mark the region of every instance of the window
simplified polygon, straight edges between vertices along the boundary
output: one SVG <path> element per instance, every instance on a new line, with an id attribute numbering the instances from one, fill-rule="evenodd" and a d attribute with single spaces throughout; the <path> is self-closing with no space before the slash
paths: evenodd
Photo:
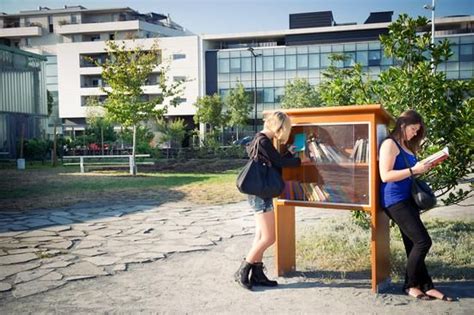
<path id="1" fill-rule="evenodd" d="M 308 56 L 307 54 L 303 54 L 301 55 L 297 55 L 297 65 L 298 69 L 307 69 L 308 65 Z"/>
<path id="2" fill-rule="evenodd" d="M 283 56 L 275 56 L 274 61 L 274 66 L 275 70 L 285 70 L 285 57 Z"/>
<path id="3" fill-rule="evenodd" d="M 52 16 L 48 16 L 49 32 L 52 33 L 54 32 L 54 27 L 53 23 Z"/>
<path id="4" fill-rule="evenodd" d="M 264 88 L 264 97 L 263 102 L 266 103 L 274 103 L 274 89 L 272 88 Z"/>
<path id="5" fill-rule="evenodd" d="M 100 41 L 100 35 L 98 34 L 94 34 L 96 35 L 91 35 L 90 37 L 90 41 Z"/>
<path id="6" fill-rule="evenodd" d="M 185 59 L 186 58 L 186 54 L 182 54 L 178 53 L 177 54 L 173 54 L 173 60 Z"/>
<path id="7" fill-rule="evenodd" d="M 344 63 L 344 67 L 353 67 L 355 65 L 356 53 L 354 52 L 347 52 L 343 54 L 345 55 Z"/>
<path id="8" fill-rule="evenodd" d="M 234 58 L 230 59 L 230 72 L 234 73 L 236 72 L 240 72 L 240 59 L 238 58 Z"/>
<path id="9" fill-rule="evenodd" d="M 287 55 L 286 58 L 286 69 L 289 70 L 295 70 L 296 68 L 296 55 Z"/>
<path id="10" fill-rule="evenodd" d="M 77 16 L 75 15 L 71 15 L 71 24 L 77 24 Z"/>
<path id="11" fill-rule="evenodd" d="M 230 62 L 229 64 L 229 59 L 219 59 L 219 73 L 229 73 L 229 68 Z"/>
<path id="12" fill-rule="evenodd" d="M 111 33 L 110 35 L 109 33 L 109 40 L 114 40 L 115 38 L 115 34 Z"/>
<path id="13" fill-rule="evenodd" d="M 264 71 L 273 71 L 274 69 L 274 67 L 273 56 L 267 56 L 269 57 L 264 57 Z"/>
<path id="14" fill-rule="evenodd" d="M 462 44 L 464 45 L 460 45 L 459 54 L 459 60 L 462 62 L 467 62 L 474 61 L 474 45 L 472 44 Z"/>
<path id="15" fill-rule="evenodd" d="M 357 62 L 361 64 L 363 66 L 367 66 L 368 64 L 368 52 L 366 51 L 357 51 L 356 55 L 357 59 Z"/>
<path id="16" fill-rule="evenodd" d="M 321 56 L 321 68 L 326 68 L 330 66 L 331 62 L 331 60 L 329 58 L 331 54 L 329 53 L 322 53 Z"/>
<path id="17" fill-rule="evenodd" d="M 252 62 L 251 58 L 242 58 L 241 61 L 241 71 L 244 72 L 251 72 L 252 70 Z"/>
<path id="18" fill-rule="evenodd" d="M 369 66 L 376 66 L 380 65 L 381 58 L 381 54 L 380 50 L 370 50 L 368 54 L 369 61 L 368 62 Z"/>
<path id="19" fill-rule="evenodd" d="M 315 69 L 320 68 L 320 65 L 319 54 L 309 54 L 309 60 L 308 64 L 310 69 Z"/>
<path id="20" fill-rule="evenodd" d="M 179 98 L 175 98 L 175 102 L 176 104 L 180 104 L 185 102 L 188 100 L 185 98 L 177 97 Z"/>

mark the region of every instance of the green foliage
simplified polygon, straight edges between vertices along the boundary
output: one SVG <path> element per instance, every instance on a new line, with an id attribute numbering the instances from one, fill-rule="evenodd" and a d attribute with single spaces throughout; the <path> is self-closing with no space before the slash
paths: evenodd
<path id="1" fill-rule="evenodd" d="M 184 119 L 179 118 L 169 121 L 165 121 L 164 119 L 160 119 L 157 121 L 157 125 L 158 131 L 162 134 L 158 142 L 163 143 L 169 142 L 172 147 L 181 147 L 182 142 L 186 135 L 186 124 Z"/>
<path id="2" fill-rule="evenodd" d="M 125 42 L 119 43 L 112 41 L 106 41 L 106 48 L 108 56 L 104 64 L 97 65 L 102 67 L 102 76 L 110 87 L 100 88 L 107 94 L 107 98 L 104 104 L 107 114 L 112 120 L 117 122 L 126 127 L 138 125 L 141 122 L 149 120 L 152 117 L 162 117 L 167 110 L 168 104 L 164 104 L 164 99 L 171 99 L 170 104 L 176 105 L 178 96 L 182 93 L 182 81 L 175 82 L 168 86 L 166 75 L 168 68 L 162 66 L 159 83 L 161 93 L 159 97 L 147 100 L 143 100 L 143 91 L 142 89 L 151 73 L 161 64 L 161 53 L 157 46 L 153 45 L 150 49 L 144 50 L 142 46 L 137 45 L 133 48 L 128 48 Z"/>
<path id="3" fill-rule="evenodd" d="M 53 141 L 34 138 L 28 140 L 24 142 L 24 151 L 25 159 L 30 160 L 40 160 L 44 161 L 47 157 L 51 148 L 52 148 L 52 142 Z"/>
<path id="4" fill-rule="evenodd" d="M 229 118 L 228 122 L 229 126 L 243 126 L 247 123 L 248 117 L 252 109 L 252 105 L 250 102 L 249 97 L 244 88 L 243 84 L 239 82 L 236 87 L 230 90 L 228 95 L 225 100 L 225 104 L 227 105 L 227 109 L 229 114 Z"/>
<path id="5" fill-rule="evenodd" d="M 398 67 L 393 67 L 382 73 L 376 88 L 382 104 L 395 116 L 410 108 L 414 109 L 420 113 L 424 119 L 427 129 L 427 137 L 420 156 L 422 158 L 446 146 L 450 147 L 450 158 L 432 170 L 426 177 L 439 196 L 443 196 L 458 184 L 459 180 L 464 178 L 473 172 L 474 134 L 474 108 L 473 104 L 474 90 L 474 80 L 465 81 L 455 80 L 448 80 L 443 72 L 431 72 L 434 67 L 451 56 L 450 43 L 446 40 L 434 45 L 429 42 L 431 37 L 429 33 L 420 34 L 416 31 L 427 24 L 426 18 L 422 17 L 413 20 L 406 15 L 401 15 L 398 20 L 389 26 L 389 36 L 380 36 L 386 56 L 397 58 L 402 64 Z M 448 204 L 456 203 L 466 198 L 470 192 L 459 190 L 450 194 L 443 201 Z"/>
<path id="6" fill-rule="evenodd" d="M 331 64 L 323 73 L 324 79 L 319 88 L 319 92 L 322 102 L 328 106 L 333 106 L 375 103 L 377 98 L 374 92 L 372 82 L 370 81 L 368 73 L 364 74 L 361 65 L 356 63 L 354 67 L 346 68 L 339 68 L 335 65 L 342 62 L 348 57 L 342 54 L 334 54 L 330 56 Z"/>
<path id="7" fill-rule="evenodd" d="M 150 145 L 150 143 L 154 137 L 153 132 L 148 128 L 144 126 L 138 126 L 136 129 L 136 148 L 138 153 L 143 154 L 151 154 L 152 148 Z M 129 129 L 125 129 L 119 132 L 119 137 L 124 141 L 122 142 L 131 144 L 133 140 L 133 131 Z"/>
<path id="8" fill-rule="evenodd" d="M 459 190 L 453 193 L 452 189 L 463 179 L 473 172 L 474 132 L 474 80 L 463 81 L 447 79 L 443 72 L 433 72 L 437 65 L 446 60 L 451 54 L 450 43 L 446 40 L 431 45 L 431 36 L 429 32 L 422 33 L 416 32 L 427 25 L 427 19 L 423 17 L 413 19 L 404 14 L 389 26 L 389 34 L 380 36 L 385 55 L 394 58 L 398 64 L 381 73 L 377 81 L 364 80 L 360 64 L 348 69 L 341 69 L 331 65 L 324 74 L 327 79 L 320 87 L 321 97 L 326 105 L 347 105 L 351 104 L 380 103 L 395 117 L 407 109 L 414 109 L 420 113 L 424 119 L 427 129 L 427 138 L 419 155 L 420 160 L 447 145 L 450 149 L 450 158 L 429 172 L 425 178 L 440 197 L 450 194 L 442 200 L 445 204 L 456 203 L 466 198 L 472 191 Z M 333 62 L 343 60 L 341 56 L 334 56 Z M 354 214 L 355 221 L 362 219 L 358 214 Z"/>
<path id="9" fill-rule="evenodd" d="M 48 89 L 47 92 L 47 111 L 48 117 L 51 116 L 51 115 L 53 111 L 54 99 L 50 91 Z"/>
<path id="10" fill-rule="evenodd" d="M 285 86 L 285 93 L 282 99 L 282 108 L 299 108 L 316 107 L 321 105 L 321 101 L 318 93 L 315 88 L 311 86 L 307 80 L 302 78 L 296 78 L 295 80 L 288 82 Z"/>
<path id="11" fill-rule="evenodd" d="M 221 127 L 225 126 L 228 120 L 227 116 L 223 112 L 223 103 L 221 98 L 217 93 L 211 96 L 207 95 L 203 97 L 198 98 L 194 105 L 198 109 L 194 117 L 194 121 L 197 123 L 209 124 L 211 130 Z"/>

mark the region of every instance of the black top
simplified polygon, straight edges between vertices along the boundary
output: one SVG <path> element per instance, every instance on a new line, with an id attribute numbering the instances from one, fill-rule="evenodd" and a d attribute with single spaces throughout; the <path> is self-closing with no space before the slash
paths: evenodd
<path id="1" fill-rule="evenodd" d="M 271 165 L 280 169 L 283 167 L 295 167 L 300 166 L 301 162 L 300 158 L 294 156 L 288 151 L 282 155 L 277 151 L 273 145 L 271 140 L 263 133 L 257 133 L 254 139 L 247 147 L 247 152 L 250 158 L 253 156 L 253 149 L 255 146 L 255 141 L 259 141 L 258 146 L 258 155 L 259 159 L 265 161 L 270 161 Z"/>

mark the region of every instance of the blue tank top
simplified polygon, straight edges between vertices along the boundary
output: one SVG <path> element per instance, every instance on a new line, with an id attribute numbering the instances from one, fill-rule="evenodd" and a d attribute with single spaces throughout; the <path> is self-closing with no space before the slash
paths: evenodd
<path id="1" fill-rule="evenodd" d="M 382 207 L 386 208 L 397 203 L 411 198 L 411 189 L 412 181 L 411 176 L 400 181 L 390 182 L 386 183 L 382 182 L 380 188 L 380 193 L 381 203 Z M 405 160 L 402 154 L 404 154 L 411 168 L 416 164 L 417 160 L 415 155 L 408 153 L 400 147 L 397 142 L 397 145 L 400 151 L 396 158 L 393 169 L 398 170 L 406 169 L 407 168 Z"/>

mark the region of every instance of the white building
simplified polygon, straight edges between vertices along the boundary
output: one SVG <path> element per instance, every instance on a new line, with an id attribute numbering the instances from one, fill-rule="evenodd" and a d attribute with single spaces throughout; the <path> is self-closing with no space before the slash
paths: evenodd
<path id="1" fill-rule="evenodd" d="M 188 80 L 181 104 L 176 108 L 170 108 L 168 115 L 172 116 L 179 115 L 191 122 L 194 111 L 192 105 L 200 94 L 199 85 L 199 68 L 202 63 L 199 54 L 199 38 L 171 20 L 170 16 L 154 13 L 142 14 L 130 8 L 87 9 L 81 6 L 66 6 L 60 9 L 50 9 L 42 6 L 36 10 L 24 11 L 14 14 L 0 13 L 0 44 L 18 48 L 42 55 L 47 57 L 46 71 L 47 87 L 54 99 L 53 117 L 50 118 L 50 128 L 54 122 L 60 122 L 68 130 L 80 130 L 85 128 L 85 112 L 84 107 L 87 96 L 102 94 L 99 88 L 102 83 L 100 76 L 101 71 L 100 67 L 91 67 L 84 62 L 83 56 L 94 56 L 102 58 L 105 53 L 105 40 L 125 40 L 136 37 L 136 41 L 127 41 L 131 46 L 133 42 L 147 48 L 157 39 L 164 60 L 170 59 L 170 70 L 169 75 L 171 80 Z M 150 84 L 144 88 L 147 98 L 159 93 L 158 86 Z M 48 133 L 53 132 L 51 127 Z"/>

